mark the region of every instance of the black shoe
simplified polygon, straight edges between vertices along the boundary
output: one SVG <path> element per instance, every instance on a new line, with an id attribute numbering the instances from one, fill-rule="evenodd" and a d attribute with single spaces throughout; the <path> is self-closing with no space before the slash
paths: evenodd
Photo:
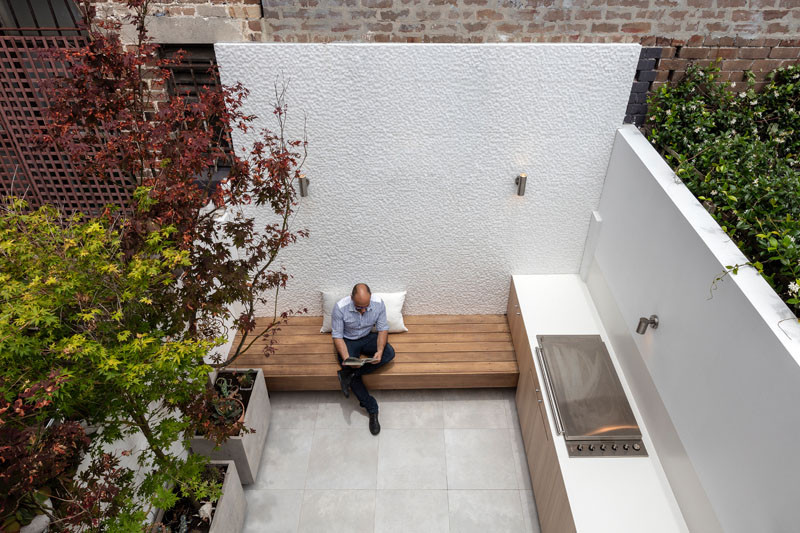
<path id="1" fill-rule="evenodd" d="M 344 370 L 337 371 L 337 375 L 339 380 L 340 386 L 345 398 L 349 398 L 350 394 L 350 385 L 352 378 L 352 373 Z"/>
<path id="2" fill-rule="evenodd" d="M 369 416 L 369 426 L 370 432 L 374 435 L 378 435 L 380 431 L 380 425 L 378 419 L 378 413 L 370 413 Z"/>

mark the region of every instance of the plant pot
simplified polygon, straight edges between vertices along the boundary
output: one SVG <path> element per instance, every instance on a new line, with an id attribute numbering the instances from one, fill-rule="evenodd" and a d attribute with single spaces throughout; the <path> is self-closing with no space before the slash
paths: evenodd
<path id="1" fill-rule="evenodd" d="M 268 431 L 271 411 L 266 385 L 262 370 L 258 369 L 257 373 L 244 414 L 244 426 L 253 429 L 254 433 L 248 433 L 231 437 L 216 449 L 213 442 L 201 435 L 197 435 L 191 439 L 191 450 L 195 453 L 209 457 L 215 460 L 232 460 L 236 465 L 240 480 L 244 486 L 255 482 L 259 469 L 260 462 Z M 210 374 L 211 383 L 215 382 L 219 374 L 215 371 Z M 234 369 L 226 369 L 220 373 L 232 372 Z M 249 369 L 235 369 L 237 372 Z"/>
<path id="2" fill-rule="evenodd" d="M 240 377 L 239 381 L 239 391 L 251 391 L 254 385 L 257 378 L 257 372 L 253 371 L 246 371 L 242 374 L 251 376 L 250 385 L 244 385 Z"/>
<path id="3" fill-rule="evenodd" d="M 49 530 L 49 526 L 51 522 L 50 517 L 45 514 L 39 514 L 30 523 L 23 526 L 19 529 L 19 533 L 43 533 Z M 44 506 L 48 509 L 52 510 L 52 502 L 49 498 L 44 502 Z"/>
<path id="4" fill-rule="evenodd" d="M 216 503 L 210 526 L 209 533 L 238 533 L 243 529 L 247 506 L 246 500 L 238 472 L 233 461 L 220 461 L 212 460 L 210 464 L 225 466 L 226 470 L 222 487 L 222 495 Z M 157 524 L 163 520 L 165 510 L 159 509 L 156 515 L 154 523 Z M 153 533 L 159 530 L 153 526 L 149 533 Z"/>
<path id="5" fill-rule="evenodd" d="M 218 400 L 214 407 L 217 411 L 218 414 L 222 415 L 223 413 L 219 408 L 219 402 L 233 402 L 239 406 L 240 415 L 237 419 L 237 423 L 240 423 L 244 421 L 245 413 L 246 412 L 244 404 L 241 400 L 234 398 L 223 398 Z"/>

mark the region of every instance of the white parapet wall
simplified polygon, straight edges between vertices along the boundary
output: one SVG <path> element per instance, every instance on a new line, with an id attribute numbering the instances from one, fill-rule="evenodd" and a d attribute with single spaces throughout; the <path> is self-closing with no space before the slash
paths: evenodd
<path id="1" fill-rule="evenodd" d="M 310 180 L 309 197 L 300 198 L 294 229 L 309 228 L 311 236 L 281 252 L 282 262 L 294 277 L 281 295 L 281 308 L 308 308 L 311 315 L 321 315 L 319 290 L 349 290 L 355 282 L 365 281 L 376 291 L 407 290 L 406 312 L 412 314 L 443 313 L 504 313 L 510 274 L 577 273 L 588 226 L 587 212 L 597 205 L 616 127 L 622 123 L 641 47 L 627 44 L 482 44 L 478 45 L 280 44 L 215 44 L 223 83 L 242 82 L 250 91 L 245 110 L 258 115 L 257 128 L 274 128 L 275 84 L 288 81 L 289 126 L 292 137 L 302 136 L 303 114 L 307 116 L 308 158 L 304 170 Z M 516 196 L 514 178 L 523 172 L 528 174 L 526 195 Z M 250 146 L 254 138 L 234 131 L 234 143 L 239 150 Z M 262 224 L 270 219 L 253 208 Z"/>
<path id="2" fill-rule="evenodd" d="M 800 328 L 794 316 L 768 284 L 749 267 L 712 285 L 728 266 L 748 261 L 636 128 L 627 125 L 617 132 L 593 232 L 583 260 L 589 287 L 642 412 L 691 531 L 739 533 L 797 531 L 800 523 L 800 453 Z M 640 317 L 659 316 L 659 327 L 640 336 L 634 332 Z"/>

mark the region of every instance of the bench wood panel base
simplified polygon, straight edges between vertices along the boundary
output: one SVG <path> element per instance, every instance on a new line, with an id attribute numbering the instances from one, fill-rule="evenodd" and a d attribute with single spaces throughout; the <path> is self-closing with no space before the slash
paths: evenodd
<path id="1" fill-rule="evenodd" d="M 519 375 L 519 371 L 506 315 L 410 315 L 404 318 L 409 332 L 389 335 L 389 343 L 394 347 L 396 355 L 394 361 L 372 374 L 364 376 L 365 385 L 370 389 L 480 388 L 489 387 L 516 387 Z M 268 340 L 260 340 L 239 357 L 233 367 L 262 368 L 269 391 L 306 390 L 338 390 L 339 386 L 336 372 L 339 368 L 330 334 L 319 333 L 323 317 L 291 317 L 275 334 L 274 352 L 267 357 L 263 352 Z M 269 318 L 259 318 L 257 328 L 266 328 L 270 322 Z M 237 346 L 240 339 L 237 335 L 232 346 Z"/>

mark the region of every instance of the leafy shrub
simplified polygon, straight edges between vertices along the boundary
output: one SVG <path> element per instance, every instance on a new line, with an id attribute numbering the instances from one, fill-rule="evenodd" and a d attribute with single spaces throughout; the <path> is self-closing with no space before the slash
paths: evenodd
<path id="1" fill-rule="evenodd" d="M 677 175 L 698 198 L 719 224 L 796 314 L 800 314 L 800 140 L 800 64 L 770 72 L 767 84 L 760 93 L 755 93 L 751 74 L 749 90 L 737 94 L 729 90 L 728 83 L 719 81 L 718 67 L 690 67 L 685 78 L 676 85 L 664 85 L 650 98 L 648 120 L 645 128 L 649 139 L 672 166 Z"/>
<path id="2" fill-rule="evenodd" d="M 140 531 L 147 505 L 159 506 L 173 497 L 164 487 L 170 482 L 188 488 L 196 481 L 206 460 L 197 456 L 181 457 L 197 424 L 181 407 L 202 395 L 210 368 L 202 360 L 215 343 L 197 339 L 171 339 L 161 330 L 153 329 L 146 318 L 153 313 L 151 295 L 166 283 L 176 283 L 180 268 L 187 260 L 187 252 L 176 247 L 174 227 L 166 226 L 149 233 L 144 250 L 127 258 L 122 250 L 121 238 L 112 218 L 67 217 L 49 206 L 31 212 L 23 201 L 15 200 L 0 208 L 0 365 L 4 370 L 0 385 L 0 401 L 23 403 L 28 385 L 52 378 L 52 369 L 59 369 L 60 380 L 49 402 L 37 404 L 37 419 L 83 420 L 103 427 L 87 450 L 95 463 L 95 475 L 78 479 L 83 493 L 70 501 L 75 507 L 99 511 L 81 515 L 81 521 L 100 513 L 103 527 L 119 531 Z M 116 493 L 122 479 L 130 479 L 130 469 L 119 466 L 114 457 L 108 457 L 103 447 L 140 432 L 148 445 L 135 453 L 138 465 L 145 472 L 130 489 Z M 47 483 L 50 466 L 43 471 L 27 470 L 33 485 Z M 102 516 L 110 501 L 113 506 L 132 510 Z M 133 493 L 142 504 L 134 506 Z"/>
<path id="3" fill-rule="evenodd" d="M 137 528 L 144 516 L 137 516 L 128 496 L 133 474 L 128 470 L 119 468 L 117 459 L 106 453 L 93 458 L 81 472 L 77 467 L 90 446 L 90 439 L 77 421 L 57 420 L 49 417 L 53 405 L 68 379 L 60 370 L 53 370 L 44 380 L 33 383 L 23 382 L 19 394 L 11 400 L 0 394 L 0 531 L 13 533 L 29 523 L 39 514 L 47 514 L 50 518 L 49 531 L 91 531 L 103 522 L 134 519 Z M 0 390 L 7 391 L 12 388 L 5 378 L 0 378 Z"/>
<path id="4" fill-rule="evenodd" d="M 49 423 L 42 417 L 51 403 L 54 395 L 66 379 L 54 370 L 47 379 L 25 387 L 12 401 L 0 396 L 0 531 L 18 530 L 19 526 L 27 524 L 44 509 L 43 504 L 54 489 L 59 487 L 58 478 L 74 470 L 89 444 L 89 440 L 78 422 Z"/>

